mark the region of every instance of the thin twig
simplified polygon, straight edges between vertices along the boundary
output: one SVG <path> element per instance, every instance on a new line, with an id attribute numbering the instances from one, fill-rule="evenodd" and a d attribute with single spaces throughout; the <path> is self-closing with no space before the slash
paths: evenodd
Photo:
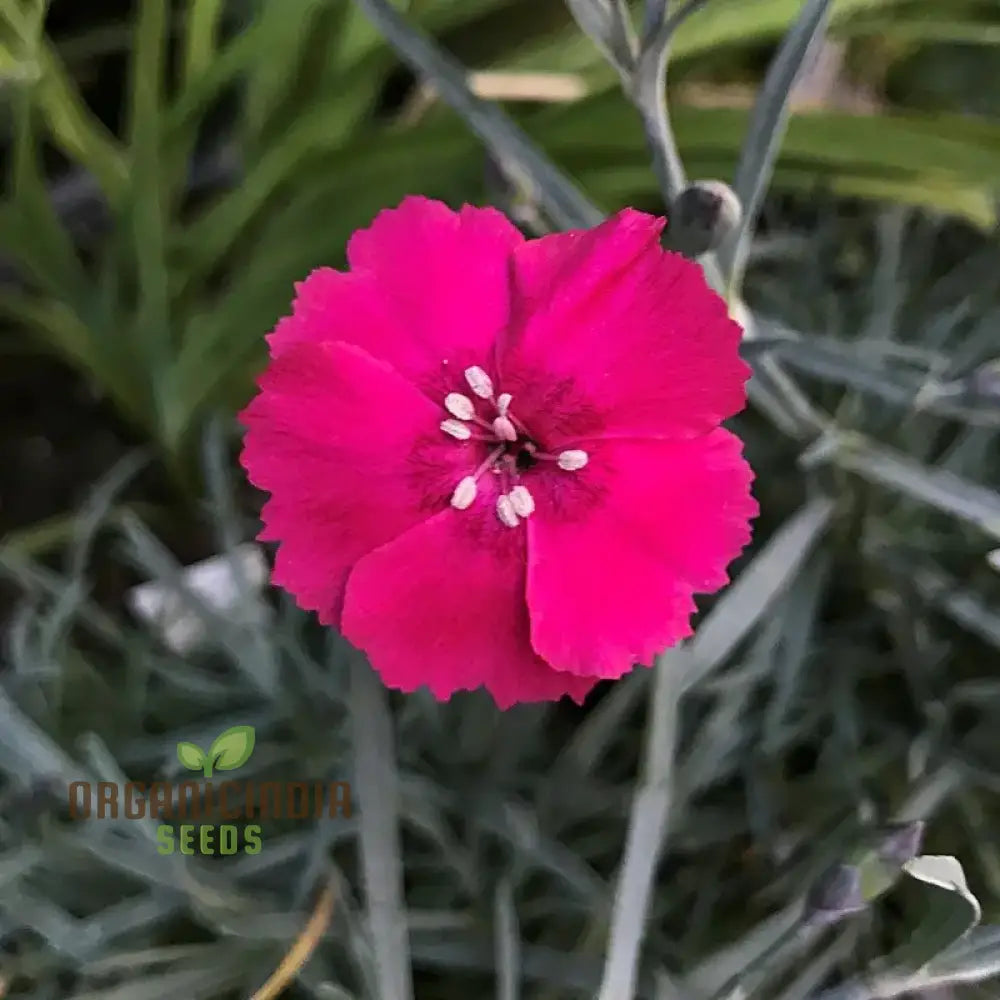
<path id="1" fill-rule="evenodd" d="M 262 987 L 253 994 L 250 1000 L 272 1000 L 287 988 L 311 956 L 320 940 L 328 928 L 333 915 L 335 900 L 335 892 L 332 884 L 328 884 L 324 889 L 309 920 L 296 940 L 275 971 Z"/>

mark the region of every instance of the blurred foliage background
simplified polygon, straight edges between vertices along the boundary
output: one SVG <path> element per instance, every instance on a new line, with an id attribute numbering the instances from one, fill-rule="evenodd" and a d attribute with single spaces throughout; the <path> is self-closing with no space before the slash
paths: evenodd
<path id="1" fill-rule="evenodd" d="M 263 335 L 288 307 L 294 283 L 319 264 L 341 265 L 347 236 L 407 193 L 502 206 L 534 233 L 551 225 L 531 178 L 513 175 L 439 98 L 436 80 L 415 75 L 351 0 L 0 0 L 0 137 L 5 180 L 0 211 L 0 519 L 5 645 L 0 694 L 0 997 L 142 998 L 247 996 L 282 958 L 324 877 L 339 880 L 334 924 L 288 997 L 402 997 L 379 978 L 386 923 L 363 930 L 360 871 L 404 865 L 411 953 L 419 997 L 498 996 L 596 997 L 639 763 L 646 715 L 658 696 L 646 670 L 598 694 L 586 707 L 529 707 L 501 714 L 476 694 L 440 706 L 419 696 L 391 701 L 398 762 L 366 759 L 350 721 L 370 712 L 377 732 L 391 732 L 378 704 L 349 684 L 350 652 L 279 599 L 266 619 L 223 613 L 188 592 L 189 609 L 212 626 L 203 648 L 181 655 L 125 611 L 124 592 L 140 580 L 177 581 L 180 567 L 251 539 L 257 501 L 234 472 L 235 414 L 264 359 Z M 805 403 L 829 416 L 820 435 L 755 404 L 734 423 L 758 475 L 758 537 L 722 598 L 707 603 L 694 646 L 675 653 L 674 669 L 689 677 L 669 757 L 671 820 L 643 944 L 639 996 L 707 997 L 773 947 L 802 888 L 880 819 L 927 817 L 930 848 L 960 857 L 989 924 L 1000 922 L 999 584 L 987 556 L 1000 539 L 1000 247 L 1000 5 L 994 0 L 835 0 L 826 43 L 797 89 L 740 292 L 754 316 L 748 359 L 778 361 Z M 411 26 L 474 71 L 467 84 L 502 107 L 600 209 L 665 210 L 639 123 L 615 72 L 558 0 L 413 0 L 395 5 Z M 110 780 L 172 774 L 174 744 L 244 723 L 257 725 L 260 774 L 340 777 L 363 765 L 373 805 L 357 819 L 267 829 L 263 854 L 234 861 L 158 856 L 144 824 L 67 824 L 53 785 L 81 772 Z M 710 0 L 681 24 L 670 49 L 670 119 L 690 178 L 733 178 L 764 72 L 804 6 L 797 0 Z M 910 931 L 907 904 L 894 900 L 769 960 L 759 996 L 801 1000 L 857 974 Z M 401 846 L 384 828 L 400 812 Z"/>

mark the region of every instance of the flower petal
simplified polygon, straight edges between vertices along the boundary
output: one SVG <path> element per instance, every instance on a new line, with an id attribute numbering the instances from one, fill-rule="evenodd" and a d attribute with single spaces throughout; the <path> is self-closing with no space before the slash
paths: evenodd
<path id="1" fill-rule="evenodd" d="M 456 691 L 486 687 L 501 709 L 519 702 L 555 700 L 566 694 L 580 703 L 597 680 L 554 671 L 531 649 L 525 593 L 524 532 L 502 526 L 493 516 L 488 497 L 480 497 L 474 509 L 441 513 L 360 560 L 349 579 L 343 617 L 344 636 L 365 652 L 387 686 L 409 692 L 425 684 L 439 700 L 446 700 Z"/>
<path id="2" fill-rule="evenodd" d="M 411 371 L 414 366 L 427 368 L 426 352 L 413 340 L 409 331 L 394 320 L 386 310 L 375 281 L 370 274 L 357 275 L 338 271 L 328 267 L 321 267 L 310 273 L 304 281 L 296 283 L 292 314 L 280 320 L 272 333 L 266 336 L 272 358 L 297 344 L 336 341 L 355 344 L 377 358 L 387 360 L 401 372 Z"/>
<path id="3" fill-rule="evenodd" d="M 259 380 L 261 391 L 239 417 L 247 429 L 241 460 L 253 484 L 273 494 L 262 511 L 265 527 L 261 539 L 280 541 L 273 580 L 296 596 L 301 607 L 318 612 L 323 623 L 338 625 L 345 583 L 351 567 L 360 557 L 447 506 L 456 483 L 478 462 L 482 448 L 447 438 L 439 431 L 440 410 L 393 369 L 352 344 L 329 342 L 292 345 L 274 360 Z"/>
<path id="4" fill-rule="evenodd" d="M 556 473 L 547 473 L 536 487 L 536 513 L 528 520 L 528 599 L 533 647 L 552 666 L 577 674 L 617 677 L 691 634 L 690 615 L 696 610 L 691 596 L 696 592 L 712 592 L 728 582 L 726 567 L 750 540 L 749 520 L 757 515 L 757 503 L 748 492 L 753 474 L 741 454 L 742 442 L 727 431 L 718 429 L 700 438 L 683 441 L 606 441 L 594 446 L 587 468 L 555 480 Z"/>
<path id="5" fill-rule="evenodd" d="M 592 230 L 550 235 L 523 243 L 513 253 L 512 320 L 498 360 L 504 389 L 513 394 L 516 414 L 528 425 L 546 429 L 546 447 L 555 448 L 574 439 L 603 436 L 645 436 L 677 439 L 704 433 L 744 407 L 748 367 L 738 356 L 741 328 L 728 317 L 724 301 L 708 288 L 699 266 L 676 254 L 663 251 L 658 243 L 664 220 L 628 209 Z"/>
<path id="6" fill-rule="evenodd" d="M 523 236 L 498 210 L 465 206 L 457 213 L 441 202 L 410 196 L 398 208 L 381 211 L 368 229 L 356 231 L 348 245 L 349 273 L 319 267 L 297 286 L 292 315 L 281 320 L 268 338 L 273 357 L 301 341 L 320 342 L 337 340 L 358 345 L 377 358 L 389 361 L 398 371 L 428 392 L 444 395 L 448 370 L 442 370 L 442 361 L 458 372 L 470 364 L 492 366 L 495 340 L 509 316 L 509 257 L 513 248 L 523 242 Z"/>
<path id="7" fill-rule="evenodd" d="M 509 272 L 511 251 L 525 241 L 522 235 L 503 214 L 494 209 L 468 206 L 456 212 L 440 202 L 414 196 L 406 198 L 398 208 L 381 211 L 369 228 L 354 233 L 346 249 L 353 274 L 372 279 L 384 301 L 384 313 L 419 346 L 423 355 L 423 369 L 408 361 L 399 369 L 426 385 L 428 370 L 441 377 L 441 362 L 447 359 L 452 371 L 473 365 L 492 368 L 496 339 L 508 323 L 510 306 Z"/>

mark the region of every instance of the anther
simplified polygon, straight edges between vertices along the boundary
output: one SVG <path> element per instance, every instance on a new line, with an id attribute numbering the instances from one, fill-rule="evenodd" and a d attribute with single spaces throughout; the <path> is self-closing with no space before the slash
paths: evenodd
<path id="1" fill-rule="evenodd" d="M 496 510 L 498 518 L 504 525 L 513 528 L 518 526 L 519 519 L 513 503 L 510 497 L 506 495 L 502 495 L 497 499 L 496 506 Z"/>
<path id="2" fill-rule="evenodd" d="M 512 395 L 509 393 L 502 393 L 497 398 L 496 406 L 500 416 L 506 417 L 512 400 Z"/>
<path id="3" fill-rule="evenodd" d="M 559 467 L 565 471 L 577 471 L 587 465 L 589 457 L 587 452 L 579 449 L 571 449 L 560 452 L 557 458 L 557 463 Z"/>
<path id="4" fill-rule="evenodd" d="M 493 395 L 494 388 L 492 381 L 487 373 L 481 368 L 477 366 L 472 366 L 465 369 L 464 374 L 466 380 L 469 386 L 474 393 L 481 398 L 486 399 L 490 399 Z"/>
<path id="5" fill-rule="evenodd" d="M 466 510 L 473 502 L 477 493 L 477 485 L 474 476 L 467 476 L 462 479 L 456 487 L 451 498 L 450 503 L 453 508 L 460 510 Z"/>
<path id="6" fill-rule="evenodd" d="M 511 421 L 505 416 L 499 416 L 493 420 L 492 428 L 494 433 L 501 440 L 512 442 L 516 441 L 518 436 L 517 430 Z"/>
<path id="7" fill-rule="evenodd" d="M 459 440 L 468 440 L 471 436 L 471 432 L 470 428 L 459 420 L 451 419 L 441 421 L 440 429 L 449 435 Z"/>
<path id="8" fill-rule="evenodd" d="M 448 412 L 453 416 L 461 420 L 469 420 L 473 418 L 475 414 L 475 408 L 473 402 L 467 397 L 461 393 L 451 392 L 445 398 L 444 405 Z"/>
<path id="9" fill-rule="evenodd" d="M 535 504 L 532 496 L 528 489 L 522 485 L 517 485 L 511 491 L 508 496 L 514 511 L 520 518 L 526 518 L 534 512 L 535 508 Z"/>

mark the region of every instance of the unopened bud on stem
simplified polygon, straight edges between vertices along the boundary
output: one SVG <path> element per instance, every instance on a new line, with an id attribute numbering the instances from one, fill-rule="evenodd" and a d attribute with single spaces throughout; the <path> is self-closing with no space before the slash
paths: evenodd
<path id="1" fill-rule="evenodd" d="M 721 245 L 739 226 L 742 216 L 742 207 L 736 195 L 728 185 L 720 181 L 708 180 L 696 182 L 684 190 L 674 200 L 669 209 L 666 242 L 668 247 L 690 258 L 695 258 Z"/>
<path id="2" fill-rule="evenodd" d="M 838 864 L 827 870 L 813 885 L 807 895 L 805 914 L 809 920 L 822 926 L 836 923 L 848 916 L 865 910 L 868 904 L 863 895 L 861 887 L 861 872 L 855 865 Z"/>

